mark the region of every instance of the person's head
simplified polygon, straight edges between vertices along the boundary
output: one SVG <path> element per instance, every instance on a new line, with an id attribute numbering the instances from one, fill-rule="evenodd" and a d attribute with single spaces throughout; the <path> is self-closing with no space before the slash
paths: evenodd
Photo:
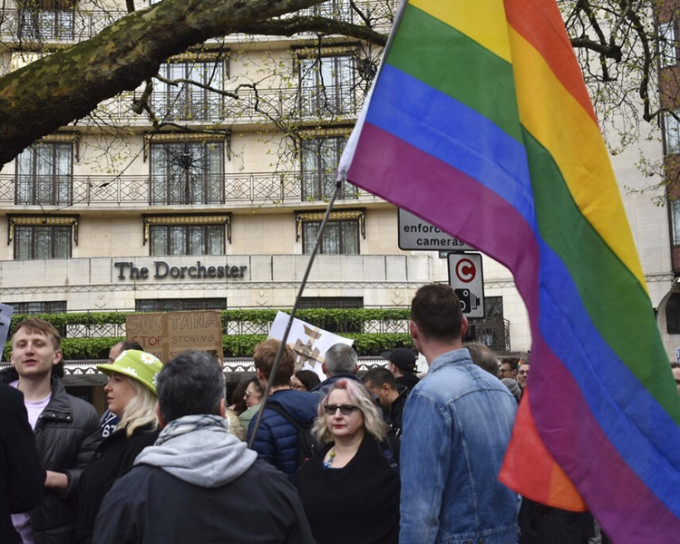
<path id="1" fill-rule="evenodd" d="M 125 350 L 133 350 L 144 351 L 144 348 L 137 342 L 133 340 L 125 340 L 127 341 L 122 341 L 115 344 L 110 348 L 108 358 L 110 364 L 114 362 L 117 357 Z"/>
<path id="2" fill-rule="evenodd" d="M 199 415 L 203 414 L 224 416 L 225 410 L 225 381 L 220 364 L 212 355 L 201 351 L 187 351 L 180 354 L 164 365 L 157 377 L 158 405 L 159 414 L 163 425 L 182 417 L 189 415 Z"/>
<path id="3" fill-rule="evenodd" d="M 356 374 L 358 370 L 358 357 L 355 350 L 349 345 L 342 343 L 336 343 L 327 350 L 324 356 L 324 361 L 323 365 L 324 371 L 329 377 L 340 374 Z"/>
<path id="4" fill-rule="evenodd" d="M 387 408 L 391 406 L 394 400 L 399 394 L 397 390 L 397 383 L 394 374 L 388 369 L 384 367 L 373 367 L 367 371 L 363 378 L 363 383 L 369 391 L 379 399 L 381 405 Z"/>
<path id="5" fill-rule="evenodd" d="M 261 403 L 263 395 L 263 391 L 259 382 L 260 381 L 254 377 L 250 379 L 244 393 L 244 397 L 245 403 L 248 408 L 259 405 Z"/>
<path id="6" fill-rule="evenodd" d="M 529 371 L 530 366 L 528 362 L 522 362 L 519 367 L 518 371 L 517 380 L 519 384 L 523 389 L 526 387 Z"/>
<path id="7" fill-rule="evenodd" d="M 412 301 L 409 328 L 417 348 L 422 351 L 419 345 L 420 341 L 425 339 L 436 342 L 449 344 L 460 341 L 467 329 L 467 320 L 463 317 L 460 300 L 449 285 L 441 284 L 428 284 L 418 289 Z"/>
<path id="8" fill-rule="evenodd" d="M 270 378 L 278 350 L 281 344 L 280 340 L 270 339 L 258 344 L 255 348 L 253 355 L 255 368 L 258 370 L 258 378 L 264 388 Z M 285 386 L 290 385 L 290 379 L 294 372 L 295 362 L 296 358 L 295 354 L 289 346 L 285 344 L 272 384 L 274 386 Z"/>
<path id="9" fill-rule="evenodd" d="M 495 353 L 488 347 L 482 343 L 478 342 L 471 342 L 463 344 L 463 347 L 467 348 L 470 354 L 472 361 L 477 365 L 494 376 L 498 376 L 499 365 Z"/>
<path id="10" fill-rule="evenodd" d="M 390 371 L 396 376 L 400 376 L 414 372 L 416 367 L 416 356 L 412 349 L 400 347 L 388 352 L 383 353 L 382 356 L 390 361 Z"/>
<path id="11" fill-rule="evenodd" d="M 156 415 L 155 411 L 156 397 L 156 378 L 162 367 L 162 362 L 151 354 L 138 350 L 124 350 L 111 364 L 97 365 L 97 368 L 109 376 L 109 380 L 104 388 L 106 395 L 109 410 L 121 418 L 116 428 L 120 430 L 125 429 L 128 437 L 132 435 L 133 431 L 137 428 L 150 423 L 156 426 Z"/>
<path id="12" fill-rule="evenodd" d="M 502 359 L 498 372 L 498 376 L 500 379 L 507 378 L 517 379 L 518 369 L 520 358 L 516 357 L 507 357 Z"/>
<path id="13" fill-rule="evenodd" d="M 309 391 L 318 384 L 320 383 L 320 378 L 316 373 L 310 370 L 298 370 L 291 378 L 291 386 L 295 389 L 301 391 Z"/>
<path id="14" fill-rule="evenodd" d="M 332 387 L 318 405 L 318 414 L 313 427 L 313 432 L 318 441 L 323 443 L 335 441 L 339 439 L 360 436 L 366 433 L 378 440 L 382 440 L 385 436 L 387 429 L 379 410 L 365 386 L 356 380 L 350 379 L 339 379 Z"/>
<path id="15" fill-rule="evenodd" d="M 38 379 L 49 378 L 55 368 L 62 361 L 61 338 L 57 330 L 48 322 L 40 318 L 29 318 L 18 324 L 11 338 L 11 363 L 15 367 L 20 378 Z"/>
<path id="16" fill-rule="evenodd" d="M 680 393 L 680 364 L 676 362 L 672 362 L 674 363 L 671 363 L 671 368 L 673 376 L 675 380 L 676 386 L 679 393 Z"/>

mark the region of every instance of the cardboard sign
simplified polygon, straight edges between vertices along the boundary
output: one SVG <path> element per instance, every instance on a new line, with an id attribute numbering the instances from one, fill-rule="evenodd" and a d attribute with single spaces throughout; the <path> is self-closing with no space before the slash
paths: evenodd
<path id="1" fill-rule="evenodd" d="M 217 311 L 191 311 L 133 314 L 126 316 L 126 339 L 138 341 L 146 351 L 154 355 L 165 363 L 180 353 L 187 350 L 200 350 L 214 354 L 219 360 L 223 361 L 221 312 Z"/>
<path id="2" fill-rule="evenodd" d="M 308 369 L 317 373 L 321 379 L 325 379 L 325 375 L 321 368 L 326 351 L 333 345 L 337 343 L 343 343 L 351 346 L 354 343 L 352 339 L 345 338 L 324 330 L 298 319 L 294 318 L 286 343 L 295 352 L 297 359 L 295 369 Z M 271 328 L 268 338 L 282 340 L 290 316 L 283 312 L 278 312 Z"/>

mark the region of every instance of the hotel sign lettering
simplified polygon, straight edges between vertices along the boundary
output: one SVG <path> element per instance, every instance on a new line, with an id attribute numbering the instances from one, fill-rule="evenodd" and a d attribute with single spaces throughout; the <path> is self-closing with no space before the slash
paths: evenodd
<path id="1" fill-rule="evenodd" d="M 211 279 L 243 279 L 248 267 L 243 265 L 237 266 L 226 263 L 222 265 L 207 265 L 198 260 L 194 264 L 186 265 L 177 265 L 164 261 L 153 261 L 152 266 L 138 266 L 132 261 L 126 261 L 114 262 L 114 272 L 117 280 L 146 280 L 150 279 L 159 280 L 169 279 L 180 280 Z"/>

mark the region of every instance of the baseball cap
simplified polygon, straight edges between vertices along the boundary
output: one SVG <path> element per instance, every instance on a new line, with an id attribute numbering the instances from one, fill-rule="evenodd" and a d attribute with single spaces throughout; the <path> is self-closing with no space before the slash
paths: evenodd
<path id="1" fill-rule="evenodd" d="M 405 371 L 412 372 L 415 370 L 416 364 L 416 354 L 410 349 L 401 347 L 387 352 L 382 352 L 382 357 L 387 359 L 398 368 Z"/>

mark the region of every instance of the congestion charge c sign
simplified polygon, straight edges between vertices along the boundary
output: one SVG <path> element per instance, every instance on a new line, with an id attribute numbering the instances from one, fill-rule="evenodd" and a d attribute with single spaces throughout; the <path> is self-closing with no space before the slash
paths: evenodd
<path id="1" fill-rule="evenodd" d="M 465 258 L 460 260 L 456 265 L 455 270 L 456 275 L 459 280 L 464 283 L 469 283 L 475 278 L 476 274 L 476 268 L 474 264 L 471 260 Z"/>

